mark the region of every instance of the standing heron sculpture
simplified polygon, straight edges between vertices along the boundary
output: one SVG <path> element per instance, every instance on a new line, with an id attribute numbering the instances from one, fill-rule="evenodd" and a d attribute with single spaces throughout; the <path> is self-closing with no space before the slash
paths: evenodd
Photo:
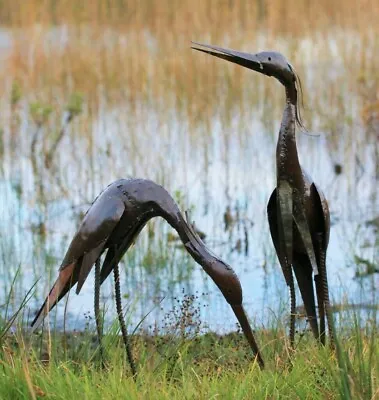
<path id="1" fill-rule="evenodd" d="M 145 225 L 151 218 L 159 216 L 166 220 L 177 232 L 187 251 L 197 263 L 201 265 L 204 270 L 216 284 L 231 307 L 240 325 L 261 368 L 263 369 L 264 363 L 243 307 L 242 302 L 242 289 L 239 279 L 231 267 L 210 252 L 197 234 L 192 224 L 185 219 L 174 200 L 163 187 L 149 180 L 139 179 L 121 179 L 110 184 L 95 200 L 87 212 L 67 251 L 60 268 L 58 277 L 44 303 L 36 315 L 31 326 L 37 327 L 48 313 L 77 282 L 76 294 L 79 293 L 94 263 L 95 265 L 95 299 L 94 303 L 95 315 L 101 358 L 102 354 L 101 338 L 102 334 L 99 306 L 99 298 L 100 286 L 113 270 L 115 285 L 115 297 L 118 317 L 129 363 L 134 377 L 136 373 L 136 368 L 131 351 L 122 310 L 119 277 L 119 262 L 134 241 Z M 107 252 L 103 264 L 100 270 L 100 257 L 107 248 Z"/>
<path id="2" fill-rule="evenodd" d="M 299 101 L 301 93 L 301 85 L 300 80 L 294 69 L 282 54 L 275 52 L 262 52 L 255 54 L 251 54 L 198 43 L 193 43 L 196 47 L 191 48 L 228 61 L 277 79 L 285 87 L 286 101 L 277 144 L 276 154 L 277 184 L 268 202 L 267 211 L 271 235 L 285 279 L 290 291 L 291 305 L 290 340 L 291 349 L 294 345 L 296 300 L 292 268 L 295 274 L 303 300 L 308 320 L 314 335 L 321 343 L 325 345 L 325 314 L 327 319 L 331 346 L 333 346 L 333 322 L 330 312 L 329 293 L 326 266 L 326 254 L 330 231 L 330 216 L 327 202 L 324 195 L 300 165 L 296 143 L 296 124 L 303 128 L 299 107 Z M 315 297 L 312 279 L 312 271 L 314 275 L 319 313 L 320 331 L 316 315 Z"/>

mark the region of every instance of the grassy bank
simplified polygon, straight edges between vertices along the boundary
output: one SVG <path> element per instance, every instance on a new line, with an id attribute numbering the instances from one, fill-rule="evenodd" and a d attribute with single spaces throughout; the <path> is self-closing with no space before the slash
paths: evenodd
<path id="1" fill-rule="evenodd" d="M 99 367 L 96 342 L 91 333 L 55 334 L 31 337 L 20 333 L 3 341 L 0 356 L 0 372 L 1 378 L 0 399 L 23 399 L 36 398 L 67 399 L 79 396 L 83 399 L 211 399 L 215 398 L 230 399 L 376 399 L 379 393 L 379 341 L 375 326 L 365 329 L 349 328 L 339 333 L 339 358 L 327 348 L 319 348 L 308 332 L 298 337 L 296 349 L 290 361 L 286 338 L 283 329 L 273 329 L 257 332 L 267 364 L 266 369 L 262 372 L 251 359 L 251 354 L 241 334 L 237 333 L 221 336 L 212 333 L 188 338 L 170 334 L 155 336 L 138 335 L 133 338 L 133 352 L 138 364 L 139 373 L 135 382 L 131 376 L 121 342 L 115 332 L 105 336 L 107 365 L 104 370 Z"/>

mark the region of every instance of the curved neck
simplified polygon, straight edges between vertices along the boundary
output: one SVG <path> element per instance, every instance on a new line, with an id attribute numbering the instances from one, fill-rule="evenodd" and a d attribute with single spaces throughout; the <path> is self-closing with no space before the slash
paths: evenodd
<path id="1" fill-rule="evenodd" d="M 192 228 L 182 215 L 178 208 L 175 212 L 163 212 L 161 216 L 176 230 L 187 251 L 195 261 L 201 265 L 207 274 L 213 278 L 217 272 L 214 266 L 218 260 L 197 237 Z"/>
<path id="2" fill-rule="evenodd" d="M 277 146 L 276 154 L 277 174 L 277 178 L 278 180 L 292 176 L 299 171 L 301 171 L 298 156 L 296 144 L 296 104 L 297 98 L 296 93 L 296 89 L 286 87 L 286 103 L 282 119 Z"/>

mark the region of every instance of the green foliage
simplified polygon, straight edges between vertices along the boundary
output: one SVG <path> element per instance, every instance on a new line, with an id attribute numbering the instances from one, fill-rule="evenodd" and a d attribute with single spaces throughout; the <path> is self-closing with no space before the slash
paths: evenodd
<path id="1" fill-rule="evenodd" d="M 84 399 L 198 399 L 211 398 L 234 399 L 351 399 L 373 400 L 378 392 L 379 364 L 379 340 L 375 323 L 360 321 L 356 314 L 350 321 L 344 321 L 344 327 L 339 330 L 338 352 L 336 356 L 328 347 L 320 347 L 308 332 L 298 344 L 290 365 L 285 332 L 280 326 L 256 332 L 267 362 L 267 368 L 262 372 L 251 358 L 251 352 L 242 334 L 237 332 L 219 336 L 215 333 L 183 335 L 168 331 L 151 335 L 141 333 L 133 337 L 132 347 L 139 371 L 136 383 L 132 379 L 124 352 L 123 344 L 115 324 L 109 329 L 104 338 L 106 349 L 106 370 L 100 369 L 97 357 L 97 343 L 90 326 L 83 333 L 75 332 L 64 335 L 53 331 L 42 335 L 8 337 L 2 344 L 0 352 L 1 375 L 0 398 L 8 399 L 41 398 L 67 399 L 79 395 Z M 185 312 L 193 302 L 187 295 L 182 302 Z"/>
<path id="2" fill-rule="evenodd" d="M 376 263 L 372 262 L 369 260 L 361 257 L 355 254 L 354 259 L 354 260 L 357 266 L 357 271 L 356 269 L 355 276 L 358 277 L 366 277 L 376 273 L 379 273 L 379 267 Z"/>
<path id="3" fill-rule="evenodd" d="M 14 289 L 15 284 L 20 272 L 20 266 L 17 270 L 15 275 L 11 284 L 11 289 L 9 295 L 5 304 L 0 307 L 5 307 L 5 316 L 3 319 L 0 315 L 0 351 L 1 349 L 1 345 L 9 330 L 12 326 L 16 319 L 30 299 L 35 287 L 34 283 L 22 300 L 18 308 L 12 316 L 8 319 L 8 313 L 11 299 Z M 1 357 L 1 352 L 0 355 Z"/>
<path id="4" fill-rule="evenodd" d="M 18 81 L 14 80 L 16 81 L 13 81 L 11 91 L 11 106 L 14 107 L 18 104 L 22 96 L 22 90 L 20 85 Z"/>
<path id="5" fill-rule="evenodd" d="M 47 121 L 53 110 L 53 109 L 50 105 L 46 105 L 42 103 L 38 102 L 34 102 L 32 103 L 31 103 L 29 108 L 31 117 L 34 122 L 37 126 L 41 126 L 45 124 Z"/>
<path id="6" fill-rule="evenodd" d="M 83 108 L 83 97 L 82 93 L 74 92 L 70 97 L 69 101 L 66 107 L 67 110 L 71 118 L 72 118 L 78 115 L 82 112 Z"/>

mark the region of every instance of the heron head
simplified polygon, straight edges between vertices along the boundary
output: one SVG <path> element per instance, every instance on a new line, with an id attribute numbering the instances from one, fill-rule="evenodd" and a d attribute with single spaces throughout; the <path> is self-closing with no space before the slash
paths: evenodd
<path id="1" fill-rule="evenodd" d="M 252 70 L 256 71 L 267 76 L 276 78 L 281 83 L 285 86 L 289 100 L 296 106 L 296 120 L 299 125 L 303 127 L 299 110 L 300 96 L 302 93 L 300 80 L 294 69 L 286 58 L 281 53 L 273 51 L 266 51 L 253 54 L 236 51 L 215 46 L 202 44 L 193 42 L 192 50 L 194 49 L 211 55 L 231 62 Z"/>
<path id="2" fill-rule="evenodd" d="M 258 362 L 263 369 L 264 366 L 264 362 L 260 352 L 249 322 L 242 303 L 242 288 L 239 279 L 230 266 L 221 260 L 216 258 L 208 265 L 209 269 L 207 271 L 214 281 L 231 307 L 254 353 L 258 360 Z"/>
<path id="3" fill-rule="evenodd" d="M 219 259 L 213 259 L 212 264 L 210 270 L 210 275 L 222 293 L 226 300 L 230 305 L 242 305 L 242 288 L 239 280 L 233 269 L 226 263 Z"/>

